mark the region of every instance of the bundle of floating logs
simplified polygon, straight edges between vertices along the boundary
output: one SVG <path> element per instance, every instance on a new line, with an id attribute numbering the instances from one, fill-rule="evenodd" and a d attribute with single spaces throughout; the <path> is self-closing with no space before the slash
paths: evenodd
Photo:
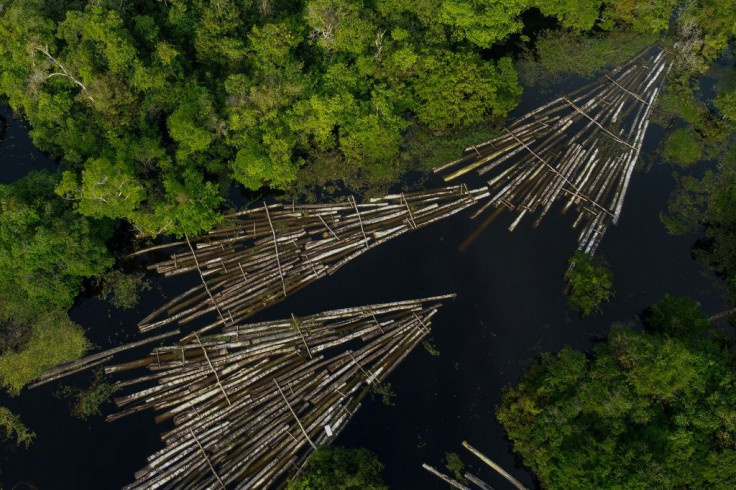
<path id="1" fill-rule="evenodd" d="M 317 279 L 333 273 L 343 265 L 367 251 L 406 232 L 440 220 L 463 210 L 489 195 L 487 189 L 470 190 L 463 185 L 425 191 L 390 195 L 359 204 L 352 197 L 342 203 L 305 205 L 272 204 L 231 214 L 226 225 L 197 238 L 161 245 L 137 253 L 146 253 L 156 249 L 176 247 L 180 249 L 166 260 L 149 267 L 168 277 L 188 273 L 200 274 L 201 283 L 176 297 L 141 321 L 138 328 L 144 332 L 176 322 L 182 325 L 209 314 L 213 314 L 203 327 L 184 337 L 184 341 L 220 326 L 234 325 L 257 312 L 281 300 Z"/>
<path id="2" fill-rule="evenodd" d="M 316 448 L 333 440 L 359 408 L 362 400 L 370 390 L 385 394 L 387 376 L 430 331 L 431 320 L 444 300 L 455 297 L 446 295 L 414 300 L 335 310 L 308 316 L 250 324 L 228 324 L 215 336 L 195 336 L 191 342 L 156 348 L 142 359 L 105 368 L 108 374 L 146 368 L 145 374 L 117 383 L 120 388 L 143 385 L 139 390 L 114 400 L 124 410 L 107 418 L 112 420 L 149 408 L 157 411 L 156 422 L 173 421 L 173 428 L 161 435 L 165 447 L 149 457 L 147 466 L 136 473 L 136 481 L 127 488 L 197 488 L 228 487 L 237 483 L 239 488 L 268 487 L 282 480 L 288 472 L 297 472 Z"/>
<path id="3" fill-rule="evenodd" d="M 515 120 L 496 138 L 467 148 L 462 158 L 436 168 L 434 172 L 443 173 L 445 181 L 453 180 L 473 170 L 479 174 L 493 176 L 488 182 L 491 198 L 474 216 L 493 206 L 519 212 L 508 230 L 512 231 L 525 215 L 540 212 L 534 224 L 535 228 L 558 199 L 565 200 L 564 212 L 574 206 L 579 213 L 573 227 L 583 225 L 578 239 L 579 249 L 592 254 L 597 248 L 608 225 L 617 223 L 634 168 L 639 157 L 653 107 L 670 65 L 661 49 L 654 47 L 646 50 L 631 61 L 592 83 L 566 96 L 560 97 Z"/>

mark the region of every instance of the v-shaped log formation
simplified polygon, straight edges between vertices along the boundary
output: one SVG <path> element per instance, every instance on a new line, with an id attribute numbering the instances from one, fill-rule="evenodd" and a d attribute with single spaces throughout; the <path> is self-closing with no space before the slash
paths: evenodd
<path id="1" fill-rule="evenodd" d="M 139 360 L 106 368 L 106 373 L 119 373 L 146 367 L 149 373 L 116 384 L 120 387 L 145 385 L 140 390 L 115 400 L 125 411 L 107 418 L 111 420 L 149 408 L 158 412 L 157 421 L 173 420 L 174 427 L 162 435 L 165 447 L 148 458 L 148 466 L 136 473 L 136 481 L 127 488 L 224 488 L 237 484 L 238 488 L 269 487 L 282 480 L 287 473 L 298 471 L 315 448 L 333 440 L 354 414 L 369 391 L 384 392 L 388 387 L 383 381 L 430 331 L 431 320 L 443 300 L 454 298 L 454 294 L 415 300 L 336 310 L 309 316 L 244 325 L 228 325 L 216 336 L 197 336 L 192 342 L 154 349 L 151 354 Z"/>
<path id="2" fill-rule="evenodd" d="M 578 239 L 579 249 L 594 254 L 608 225 L 618 222 L 633 170 L 640 154 L 654 104 L 670 66 L 663 50 L 652 46 L 627 64 L 569 95 L 560 97 L 515 120 L 495 139 L 467 148 L 463 158 L 434 169 L 448 182 L 476 169 L 480 175 L 493 175 L 488 182 L 491 198 L 474 216 L 491 206 L 503 206 L 519 213 L 508 230 L 513 231 L 525 214 L 540 213 L 534 224 L 535 228 L 558 199 L 567 199 L 564 210 L 575 207 L 579 213 L 572 227 L 584 223 Z"/>
<path id="3" fill-rule="evenodd" d="M 171 255 L 170 259 L 149 267 L 166 276 L 190 273 L 200 274 L 201 283 L 173 299 L 140 322 L 139 329 L 145 331 L 173 323 L 184 324 L 205 316 L 205 325 L 195 332 L 200 334 L 221 326 L 233 325 L 275 303 L 314 281 L 336 271 L 342 266 L 370 249 L 412 230 L 446 218 L 489 196 L 487 189 L 470 190 L 463 185 L 418 192 L 390 195 L 362 204 L 357 203 L 352 197 L 345 203 L 305 205 L 273 204 L 238 212 L 230 216 L 228 224 L 201 237 L 156 247 L 179 247 L 180 251 Z M 193 333 L 183 338 L 191 341 Z"/>

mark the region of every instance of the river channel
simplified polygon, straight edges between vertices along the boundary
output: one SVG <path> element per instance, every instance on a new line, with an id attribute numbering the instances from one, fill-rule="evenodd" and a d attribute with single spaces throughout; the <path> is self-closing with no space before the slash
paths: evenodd
<path id="1" fill-rule="evenodd" d="M 644 165 L 634 174 L 619 225 L 610 227 L 597 253 L 609 261 L 617 293 L 600 314 L 582 318 L 569 308 L 562 290 L 562 277 L 576 245 L 577 232 L 571 228 L 573 216 L 550 212 L 538 229 L 532 229 L 530 219 L 510 234 L 506 229 L 514 217 L 504 213 L 462 252 L 458 248 L 483 220 L 470 220 L 468 211 L 388 242 L 257 316 L 254 321 L 310 314 L 329 309 L 457 292 L 457 299 L 447 303 L 434 320 L 433 343 L 441 354 L 435 357 L 419 346 L 388 379 L 396 395 L 393 407 L 369 398 L 336 441 L 339 445 L 370 448 L 385 465 L 384 478 L 392 489 L 443 489 L 448 487 L 421 469 L 424 462 L 443 469 L 445 452 L 457 452 L 470 469 L 497 489 L 509 486 L 460 446 L 465 439 L 530 487 L 534 485 L 531 475 L 518 464 L 494 414 L 503 386 L 517 382 L 527 367 L 543 352 L 569 347 L 589 350 L 595 340 L 605 335 L 612 323 L 632 321 L 647 306 L 666 293 L 689 296 L 701 302 L 706 313 L 724 310 L 727 296 L 719 280 L 692 259 L 691 248 L 697 235 L 675 237 L 668 234 L 658 219 L 674 186 L 673 168 L 655 161 L 649 172 Z M 159 448 L 158 432 L 151 413 L 143 412 L 111 424 L 98 417 L 84 422 L 71 418 L 67 403 L 55 396 L 59 384 L 51 384 L 13 398 L 0 394 L 0 405 L 9 407 L 37 434 L 37 439 L 27 451 L 7 442 L 0 445 L 0 488 L 87 489 L 118 488 L 132 481 L 134 472 L 144 466 L 146 456 Z M 133 311 L 118 310 L 91 296 L 79 299 L 70 316 L 88 331 L 93 342 L 103 348 L 134 339 L 136 322 L 167 299 L 190 286 L 196 278 L 165 280 L 153 277 L 153 286 Z M 14 119 L 5 105 L 0 110 L 4 128 L 0 146 L 1 182 L 10 182 L 32 169 L 54 168 L 55 162 L 32 147 L 26 126 Z M 546 91 L 528 89 L 514 114 L 521 114 L 582 83 L 568 78 L 564 83 Z M 651 125 L 644 144 L 644 162 L 657 146 L 665 131 Z M 441 186 L 439 179 L 429 179 L 427 186 Z"/>

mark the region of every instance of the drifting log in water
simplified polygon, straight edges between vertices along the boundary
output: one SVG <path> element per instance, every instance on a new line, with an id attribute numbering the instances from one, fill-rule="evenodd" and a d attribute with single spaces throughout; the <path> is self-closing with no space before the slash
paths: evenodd
<path id="1" fill-rule="evenodd" d="M 173 427 L 161 436 L 166 447 L 149 456 L 147 467 L 136 473 L 136 481 L 127 488 L 156 488 L 164 485 L 171 488 L 252 487 L 269 487 L 282 480 L 286 474 L 300 468 L 314 449 L 333 440 L 359 408 L 362 400 L 371 391 L 386 393 L 385 378 L 430 331 L 431 320 L 444 300 L 454 298 L 454 294 L 415 300 L 335 310 L 314 315 L 243 325 L 227 325 L 216 336 L 203 336 L 192 342 L 157 348 L 140 361 L 106 368 L 107 373 L 119 373 L 147 368 L 146 374 L 118 383 L 119 387 L 142 386 L 136 391 L 117 398 L 115 403 L 124 410 L 107 418 L 112 420 L 150 408 L 157 412 L 156 421 L 173 421 Z"/>
<path id="2" fill-rule="evenodd" d="M 173 331 L 147 338 L 103 351 L 90 355 L 69 363 L 64 364 L 48 370 L 41 374 L 33 383 L 29 384 L 29 389 L 34 388 L 55 380 L 95 367 L 110 361 L 115 354 L 174 336 L 179 335 L 180 331 L 178 329 Z"/>
<path id="3" fill-rule="evenodd" d="M 508 230 L 512 231 L 526 214 L 540 213 L 533 225 L 537 226 L 556 201 L 565 200 L 564 211 L 574 206 L 579 214 L 573 226 L 582 228 L 578 240 L 580 250 L 594 254 L 609 224 L 616 224 L 620 217 L 625 196 L 640 153 L 652 111 L 662 84 L 671 65 L 661 49 L 654 47 L 646 50 L 624 66 L 567 96 L 560 97 L 519 118 L 510 124 L 503 134 L 489 141 L 466 148 L 464 157 L 434 169 L 449 182 L 475 169 L 479 175 L 494 175 L 488 182 L 491 198 L 474 216 L 491 206 L 511 209 L 519 214 Z"/>
<path id="4" fill-rule="evenodd" d="M 361 204 L 351 198 L 345 203 L 308 205 L 272 204 L 231 214 L 226 225 L 201 237 L 183 242 L 188 248 L 182 248 L 182 241 L 170 245 L 179 249 L 166 260 L 149 267 L 168 277 L 188 273 L 199 273 L 201 284 L 176 297 L 141 321 L 138 328 L 144 332 L 174 323 L 183 325 L 207 315 L 206 325 L 197 330 L 198 334 L 235 324 L 284 298 L 320 278 L 333 273 L 348 262 L 374 247 L 411 230 L 416 229 L 457 213 L 489 195 L 486 189 L 470 190 L 463 185 L 425 191 L 390 195 Z M 194 334 L 188 334 L 183 341 L 190 341 Z M 154 249 L 166 248 L 160 245 Z"/>

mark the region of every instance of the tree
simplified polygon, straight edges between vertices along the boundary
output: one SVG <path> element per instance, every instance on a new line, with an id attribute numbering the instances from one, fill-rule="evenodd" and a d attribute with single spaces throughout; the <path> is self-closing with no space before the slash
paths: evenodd
<path id="1" fill-rule="evenodd" d="M 5 351 L 0 356 L 0 384 L 12 395 L 18 395 L 25 385 L 36 378 L 43 372 L 55 366 L 78 359 L 91 347 L 81 328 L 69 319 L 65 311 L 57 308 L 42 310 L 36 308 L 28 301 L 22 305 L 15 304 L 11 306 L 6 303 L 0 313 L 0 321 L 7 320 L 6 315 L 11 312 L 15 321 L 22 320 L 30 329 L 29 339 L 19 350 Z M 8 295 L 0 295 L 0 299 L 8 299 Z M 7 311 L 9 305 L 12 311 Z"/>
<path id="2" fill-rule="evenodd" d="M 308 461 L 300 476 L 288 484 L 288 490 L 336 489 L 343 490 L 353 489 L 380 490 L 389 488 L 383 483 L 380 473 L 383 467 L 374 454 L 366 449 L 353 449 L 324 446 L 317 449 Z"/>
<path id="3" fill-rule="evenodd" d="M 500 2 L 489 0 L 445 0 L 440 3 L 437 19 L 450 28 L 454 37 L 461 40 L 466 39 L 481 48 L 487 48 L 495 43 L 503 40 L 513 33 L 520 31 L 523 25 L 519 17 L 521 13 L 527 6 L 527 2 L 523 0 L 516 0 Z"/>
<path id="4" fill-rule="evenodd" d="M 68 203 L 53 193 L 59 177 L 47 172 L 34 172 L 10 185 L 0 185 L 0 285 L 0 289 L 15 297 L 26 298 L 36 304 L 68 308 L 78 293 L 81 280 L 104 272 L 114 262 L 105 244 L 112 231 L 111 223 L 107 221 L 94 221 L 75 214 Z"/>
<path id="5" fill-rule="evenodd" d="M 701 334 L 703 313 L 694 314 L 694 302 L 668 297 L 654 307 L 657 328 L 643 332 L 619 325 L 612 328 L 607 340 L 596 344 L 591 355 L 569 349 L 545 355 L 528 370 L 519 384 L 504 390 L 497 416 L 524 462 L 535 473 L 544 488 L 732 488 L 736 483 L 736 428 L 733 423 L 736 416 L 736 378 L 733 367 L 736 360 L 731 347 Z"/>
<path id="6" fill-rule="evenodd" d="M 21 422 L 20 418 L 5 407 L 0 407 L 0 427 L 4 433 L 4 439 L 14 439 L 19 447 L 22 443 L 27 448 L 35 437 L 35 433 L 31 431 Z"/>
<path id="7" fill-rule="evenodd" d="M 58 182 L 58 176 L 47 172 L 33 172 L 12 184 L 0 186 L 0 384 L 16 395 L 24 385 L 52 366 L 79 358 L 90 345 L 80 327 L 72 322 L 64 310 L 71 306 L 78 293 L 83 279 L 102 274 L 114 261 L 105 244 L 112 231 L 111 222 L 91 220 L 74 213 L 70 203 L 55 195 L 54 188 Z"/>
<path id="8" fill-rule="evenodd" d="M 703 153 L 697 136 L 687 129 L 678 129 L 670 135 L 666 143 L 663 154 L 664 157 L 683 166 L 691 165 L 703 158 Z"/>
<path id="9" fill-rule="evenodd" d="M 502 58 L 498 64 L 483 62 L 478 55 L 446 53 L 438 56 L 424 57 L 421 62 L 421 75 L 414 80 L 413 87 L 417 103 L 415 110 L 419 121 L 433 130 L 440 131 L 453 126 L 462 126 L 481 121 L 492 112 L 497 115 L 505 116 L 515 104 L 515 99 L 522 93 L 509 58 Z"/>
<path id="10" fill-rule="evenodd" d="M 75 201 L 77 210 L 83 215 L 95 218 L 128 218 L 133 216 L 136 210 L 145 198 L 145 192 L 126 164 L 121 162 L 114 164 L 105 158 L 89 160 L 82 171 L 81 186 L 77 181 L 75 173 L 70 171 L 63 172 L 61 181 L 55 190 L 58 195 L 68 200 Z"/>
<path id="11" fill-rule="evenodd" d="M 570 266 L 565 274 L 565 280 L 570 291 L 569 295 L 570 303 L 576 308 L 580 309 L 584 317 L 595 311 L 600 312 L 600 306 L 602 302 L 607 301 L 613 296 L 613 281 L 611 273 L 600 258 L 594 257 L 581 251 L 577 251 L 569 260 Z"/>

